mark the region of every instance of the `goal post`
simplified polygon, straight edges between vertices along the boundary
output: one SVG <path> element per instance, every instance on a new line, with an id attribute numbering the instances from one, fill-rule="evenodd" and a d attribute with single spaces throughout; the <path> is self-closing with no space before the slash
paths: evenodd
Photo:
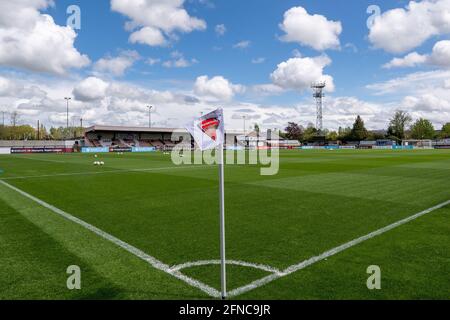
<path id="1" fill-rule="evenodd" d="M 402 146 L 405 147 L 411 147 L 414 149 L 433 149 L 433 144 L 432 140 L 426 139 L 424 140 L 403 140 L 402 142 Z"/>

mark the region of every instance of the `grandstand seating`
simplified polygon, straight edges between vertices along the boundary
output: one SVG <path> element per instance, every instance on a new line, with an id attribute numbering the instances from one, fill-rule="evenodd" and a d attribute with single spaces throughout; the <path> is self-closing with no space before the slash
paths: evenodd
<path id="1" fill-rule="evenodd" d="M 164 143 L 162 141 L 158 140 L 152 140 L 151 142 L 152 146 L 159 148 L 163 148 L 164 147 Z"/>

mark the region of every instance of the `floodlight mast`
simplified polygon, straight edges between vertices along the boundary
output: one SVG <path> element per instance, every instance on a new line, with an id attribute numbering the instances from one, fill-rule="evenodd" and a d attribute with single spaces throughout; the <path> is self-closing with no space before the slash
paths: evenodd
<path id="1" fill-rule="evenodd" d="M 64 97 L 64 100 L 65 98 L 67 104 L 66 109 L 66 127 L 68 130 L 69 126 L 69 101 L 73 98 L 69 97 Z"/>
<path id="2" fill-rule="evenodd" d="M 316 82 L 312 83 L 311 87 L 313 90 L 313 97 L 315 98 L 316 104 L 316 112 L 317 116 L 316 123 L 316 128 L 318 132 L 319 136 L 323 131 L 323 99 L 324 95 L 323 90 L 326 86 L 326 82 L 324 81 L 319 81 L 321 82 Z"/>
<path id="3" fill-rule="evenodd" d="M 150 128 L 152 127 L 151 114 L 152 110 L 154 107 L 150 105 L 147 106 L 147 107 L 149 111 L 148 110 L 148 115 L 149 119 L 148 120 L 149 122 L 148 127 Z"/>

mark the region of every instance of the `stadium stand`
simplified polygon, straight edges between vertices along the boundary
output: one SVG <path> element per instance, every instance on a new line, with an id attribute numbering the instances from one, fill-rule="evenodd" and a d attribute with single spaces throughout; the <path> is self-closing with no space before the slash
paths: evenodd
<path id="1" fill-rule="evenodd" d="M 361 141 L 359 144 L 359 148 L 362 149 L 373 149 L 377 144 L 377 142 L 375 141 Z"/>
<path id="2" fill-rule="evenodd" d="M 132 127 L 110 126 L 95 125 L 84 130 L 84 138 L 81 143 L 81 146 L 90 147 L 128 148 L 137 147 L 154 147 L 160 150 L 171 150 L 179 141 L 172 141 L 172 133 L 175 132 L 187 134 L 186 129 L 174 128 L 152 128 Z M 238 136 L 242 135 L 241 131 L 226 131 L 227 141 L 233 141 L 236 145 Z"/>
<path id="3" fill-rule="evenodd" d="M 450 149 L 450 139 L 443 139 L 441 140 L 433 141 L 433 147 L 437 149 Z"/>

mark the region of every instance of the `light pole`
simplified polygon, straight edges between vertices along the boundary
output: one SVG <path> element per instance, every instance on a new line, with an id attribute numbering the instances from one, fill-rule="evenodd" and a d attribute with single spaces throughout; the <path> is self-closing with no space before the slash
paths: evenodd
<path id="1" fill-rule="evenodd" d="M 245 147 L 247 147 L 247 143 L 246 130 L 246 121 L 247 117 L 248 116 L 244 115 L 241 117 L 243 118 L 244 126 L 244 137 Z"/>
<path id="2" fill-rule="evenodd" d="M 66 120 L 66 127 L 68 130 L 69 126 L 69 101 L 72 99 L 69 97 L 64 97 L 64 98 L 66 101 L 67 105 Z"/>
<path id="3" fill-rule="evenodd" d="M 152 126 L 151 117 L 151 111 L 153 108 L 153 106 L 147 106 L 147 107 L 149 110 L 149 128 L 153 127 Z"/>

